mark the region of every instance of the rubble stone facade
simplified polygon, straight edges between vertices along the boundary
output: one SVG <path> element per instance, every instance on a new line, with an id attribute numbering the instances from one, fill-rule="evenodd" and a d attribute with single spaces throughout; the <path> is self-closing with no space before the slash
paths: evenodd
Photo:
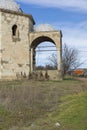
<path id="1" fill-rule="evenodd" d="M 16 79 L 21 76 L 28 76 L 30 71 L 31 72 L 34 71 L 34 60 L 33 58 L 35 49 L 39 43 L 46 41 L 49 41 L 55 44 L 58 50 L 58 63 L 59 63 L 58 67 L 58 71 L 59 73 L 61 69 L 62 49 L 62 36 L 61 31 L 45 32 L 35 32 L 34 29 L 34 25 L 35 23 L 33 18 L 32 15 L 28 15 L 23 13 L 24 12 L 19 12 L 11 11 L 3 9 L 0 9 L 0 80 L 4 80 L 8 79 L 11 80 Z"/>
<path id="2" fill-rule="evenodd" d="M 0 79 L 15 79 L 18 75 L 19 74 L 24 74 L 28 75 L 29 73 L 29 32 L 33 31 L 34 20 L 33 20 L 32 16 L 26 15 L 21 13 L 17 13 L 12 11 L 2 10 L 1 8 L 0 13 Z"/>

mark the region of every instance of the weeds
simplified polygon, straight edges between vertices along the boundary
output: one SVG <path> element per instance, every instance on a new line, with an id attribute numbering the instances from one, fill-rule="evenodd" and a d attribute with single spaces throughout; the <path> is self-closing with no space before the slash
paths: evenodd
<path id="1" fill-rule="evenodd" d="M 28 80 L 24 80 L 22 81 L 14 81 L 8 82 L 10 81 L 4 82 L 0 82 L 0 129 L 3 130 L 30 130 L 34 129 L 43 130 L 43 129 L 47 130 L 51 130 L 56 129 L 55 126 L 55 121 L 51 124 L 50 122 L 52 113 L 56 111 L 60 112 L 59 107 L 59 106 L 61 103 L 61 96 L 80 93 L 81 92 L 83 91 L 83 86 L 84 88 L 84 90 L 87 91 L 87 86 L 85 82 L 81 82 L 80 85 L 78 81 L 72 81 L 74 80 L 67 81 L 65 80 L 62 82 L 44 81 Z M 54 125 L 52 129 L 52 127 L 53 123 Z M 35 125 L 34 126 L 34 127 L 31 126 Z M 38 123 L 39 121 L 39 125 Z"/>

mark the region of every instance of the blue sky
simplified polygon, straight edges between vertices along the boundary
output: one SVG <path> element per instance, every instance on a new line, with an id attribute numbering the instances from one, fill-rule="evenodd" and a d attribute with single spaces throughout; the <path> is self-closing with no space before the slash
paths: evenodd
<path id="1" fill-rule="evenodd" d="M 47 0 L 17 0 L 17 1 L 20 5 L 20 6 L 24 12 L 28 14 L 32 14 L 33 17 L 36 23 L 35 27 L 36 26 L 40 25 L 38 24 L 43 24 L 47 23 L 52 25 L 56 30 L 62 30 L 63 36 L 63 43 L 65 43 L 78 49 L 79 51 L 80 49 L 79 56 L 79 60 L 83 61 L 87 60 L 87 0 L 53 0 L 55 1 Z M 87 67 L 87 61 L 81 66 L 83 67 Z M 45 60 L 46 56 L 46 54 L 42 54 L 43 60 Z"/>

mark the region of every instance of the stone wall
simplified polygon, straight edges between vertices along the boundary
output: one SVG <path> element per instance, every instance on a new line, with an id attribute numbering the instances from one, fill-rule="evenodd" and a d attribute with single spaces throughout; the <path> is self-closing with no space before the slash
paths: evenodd
<path id="1" fill-rule="evenodd" d="M 58 62 L 58 64 L 57 68 L 59 73 L 60 73 L 62 64 L 62 35 L 61 31 L 46 31 L 44 32 L 31 32 L 30 35 L 30 45 L 32 49 L 37 47 L 37 45 L 38 45 L 42 42 L 46 41 L 53 42 L 51 43 L 55 44 L 57 51 L 58 60 L 57 58 Z M 34 67 L 33 60 L 31 57 L 31 72 L 32 71 Z M 31 56 L 33 55 L 31 50 Z"/>
<path id="2" fill-rule="evenodd" d="M 0 13 L 0 80 L 1 78 L 1 11 Z"/>
<path id="3" fill-rule="evenodd" d="M 1 59 L 0 65 L 1 63 L 0 68 L 1 75 L 0 79 L 15 79 L 16 77 L 21 75 L 24 74 L 28 75 L 29 73 L 29 32 L 33 30 L 33 23 L 29 17 L 25 17 L 27 16 L 11 13 L 5 12 L 0 12 L 0 30 L 0 61 Z M 17 32 L 13 32 L 12 28 L 15 24 L 17 26 L 16 31 Z"/>
<path id="4" fill-rule="evenodd" d="M 42 42 L 47 41 L 54 43 L 56 45 L 58 56 L 58 70 L 56 74 L 57 76 L 59 72 L 59 76 L 60 75 L 62 56 L 62 35 L 61 31 L 37 32 L 35 32 L 33 28 L 35 23 L 33 18 L 32 15 L 29 15 L 17 12 L 10 11 L 2 9 L 0 9 L 0 80 L 2 80 L 9 79 L 9 80 L 28 76 L 29 74 L 29 72 L 33 72 L 34 71 L 35 61 L 35 57 L 34 50 L 37 46 L 39 44 Z M 54 75 L 52 71 L 52 76 L 53 74 L 55 79 L 55 73 Z"/>

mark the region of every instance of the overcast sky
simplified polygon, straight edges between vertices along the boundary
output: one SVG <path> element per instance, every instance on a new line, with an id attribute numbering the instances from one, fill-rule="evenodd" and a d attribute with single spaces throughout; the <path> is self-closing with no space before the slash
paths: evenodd
<path id="1" fill-rule="evenodd" d="M 40 24 L 46 24 L 44 23 L 50 24 L 57 30 L 62 30 L 63 36 L 63 43 L 65 43 L 71 46 L 75 47 L 80 50 L 80 60 L 86 60 L 87 58 L 87 0 L 52 0 L 17 0 L 17 1 L 20 5 L 20 6 L 25 13 L 32 14 L 36 23 L 35 27 L 36 26 L 38 26 Z M 43 60 L 46 58 L 46 55 L 44 54 L 42 54 Z M 83 66 L 83 67 L 87 67 L 87 60 Z M 40 56 L 39 57 L 41 60 Z"/>

